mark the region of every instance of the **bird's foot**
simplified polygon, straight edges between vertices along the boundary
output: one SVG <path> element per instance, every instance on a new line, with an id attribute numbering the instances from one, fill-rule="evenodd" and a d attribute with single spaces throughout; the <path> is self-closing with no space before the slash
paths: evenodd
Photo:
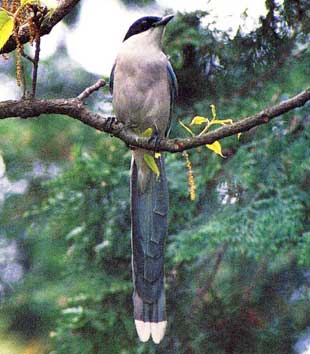
<path id="1" fill-rule="evenodd" d="M 155 133 L 150 137 L 149 142 L 150 143 L 154 143 L 154 151 L 157 152 L 158 152 L 158 148 L 162 139 L 157 131 L 155 131 Z"/>
<path id="2" fill-rule="evenodd" d="M 105 128 L 109 130 L 113 127 L 111 126 L 118 120 L 114 117 L 107 117 L 106 120 L 105 124 Z"/>

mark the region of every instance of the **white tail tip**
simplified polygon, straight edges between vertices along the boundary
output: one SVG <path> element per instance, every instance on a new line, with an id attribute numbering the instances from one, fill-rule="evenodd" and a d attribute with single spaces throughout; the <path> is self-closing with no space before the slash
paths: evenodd
<path id="1" fill-rule="evenodd" d="M 139 320 L 135 320 L 135 325 L 137 333 L 141 342 L 146 342 L 149 340 L 151 333 L 151 326 L 150 322 L 144 322 Z"/>
<path id="2" fill-rule="evenodd" d="M 154 323 L 156 322 L 151 322 L 150 325 L 151 333 L 153 341 L 155 344 L 159 344 L 163 338 L 164 337 L 167 324 L 167 321 L 160 321 L 162 322 Z"/>

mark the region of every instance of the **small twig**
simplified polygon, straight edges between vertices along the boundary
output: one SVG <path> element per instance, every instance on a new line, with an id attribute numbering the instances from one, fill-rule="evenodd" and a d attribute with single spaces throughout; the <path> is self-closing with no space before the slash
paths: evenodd
<path id="1" fill-rule="evenodd" d="M 25 59 L 29 60 L 33 65 L 34 63 L 34 59 L 23 51 L 22 50 L 22 55 Z"/>
<path id="2" fill-rule="evenodd" d="M 209 274 L 205 282 L 205 285 L 196 289 L 196 295 L 192 304 L 192 309 L 193 311 L 197 309 L 200 303 L 206 294 L 208 293 L 212 286 L 221 264 L 223 260 L 223 258 L 228 247 L 228 243 L 224 243 L 226 244 L 221 245 L 217 251 L 215 257 L 216 257 L 212 270 Z"/>
<path id="3" fill-rule="evenodd" d="M 105 81 L 102 79 L 100 79 L 93 85 L 87 88 L 79 95 L 77 97 L 78 100 L 83 101 L 94 92 L 103 87 L 106 85 Z"/>
<path id="4" fill-rule="evenodd" d="M 33 62 L 33 66 L 32 85 L 32 98 L 34 98 L 36 93 L 37 81 L 38 68 L 40 55 L 40 48 L 41 38 L 39 33 L 36 37 L 35 44 L 35 53 Z"/>
<path id="5" fill-rule="evenodd" d="M 27 87 L 26 76 L 25 71 L 23 66 L 21 66 L 21 78 L 22 82 L 23 94 L 22 98 L 27 98 L 28 94 Z"/>
<path id="6" fill-rule="evenodd" d="M 34 98 L 36 94 L 37 83 L 38 69 L 40 57 L 41 33 L 40 35 L 41 26 L 47 12 L 48 11 L 46 7 L 39 7 L 35 4 L 33 4 L 32 8 L 34 16 L 33 17 L 33 21 L 35 28 L 35 52 L 33 60 L 32 84 L 32 93 L 31 98 Z"/>
<path id="7" fill-rule="evenodd" d="M 250 301 L 254 290 L 256 287 L 258 282 L 262 277 L 262 276 L 266 271 L 268 256 L 264 256 L 261 261 L 258 267 L 251 280 L 250 284 L 244 291 L 241 299 L 240 310 L 246 307 Z"/>
<path id="8" fill-rule="evenodd" d="M 268 256 L 264 256 L 255 273 L 249 285 L 245 290 L 242 295 L 238 311 L 237 318 L 238 319 L 237 323 L 244 323 L 244 316 L 249 305 L 251 299 L 253 295 L 254 290 L 256 287 L 258 282 L 262 277 L 262 276 L 266 271 Z M 238 335 L 238 327 L 232 327 L 232 328 L 227 345 L 226 353 L 234 353 L 235 339 Z"/>

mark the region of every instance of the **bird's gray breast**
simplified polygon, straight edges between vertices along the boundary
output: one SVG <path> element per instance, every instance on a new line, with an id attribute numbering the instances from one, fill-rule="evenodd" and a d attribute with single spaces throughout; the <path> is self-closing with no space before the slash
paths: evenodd
<path id="1" fill-rule="evenodd" d="M 170 107 L 170 95 L 167 68 L 167 58 L 159 49 L 141 48 L 139 49 L 135 46 L 124 42 L 123 46 L 116 60 L 114 75 L 113 106 L 117 118 L 128 126 L 133 129 L 137 129 L 142 132 L 148 128 L 153 128 L 163 137 L 169 123 Z"/>

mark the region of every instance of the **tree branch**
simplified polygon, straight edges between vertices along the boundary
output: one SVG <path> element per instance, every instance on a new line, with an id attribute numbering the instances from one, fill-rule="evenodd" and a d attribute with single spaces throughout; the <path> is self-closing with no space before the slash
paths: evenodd
<path id="1" fill-rule="evenodd" d="M 21 53 L 23 57 L 29 61 L 34 65 L 35 61 L 32 57 L 23 51 L 21 52 L 23 53 Z"/>
<path id="2" fill-rule="evenodd" d="M 25 118 L 37 117 L 43 114 L 53 114 L 66 115 L 72 118 L 79 120 L 85 124 L 101 131 L 104 131 L 122 140 L 128 145 L 151 150 L 175 152 L 179 152 L 207 144 L 212 144 L 214 141 L 243 132 L 247 131 L 254 127 L 267 123 L 272 119 L 303 105 L 310 101 L 310 88 L 309 88 L 293 97 L 253 115 L 242 119 L 234 123 L 225 125 L 215 130 L 202 135 L 189 138 L 162 139 L 159 143 L 149 139 L 137 135 L 132 131 L 126 128 L 124 124 L 118 121 L 113 117 L 105 117 L 99 114 L 91 112 L 83 103 L 83 100 L 96 90 L 105 85 L 101 79 L 97 83 L 83 91 L 78 97 L 67 99 L 39 100 L 41 99 L 23 100 L 13 100 L 0 102 L 0 119 L 16 117 Z"/>
<path id="3" fill-rule="evenodd" d="M 65 16 L 71 12 L 74 7 L 78 4 L 80 0 L 63 0 L 60 4 L 55 10 L 50 17 L 48 17 L 44 20 L 40 29 L 40 36 L 46 35 L 51 32 L 52 28 L 65 17 Z M 29 42 L 30 38 L 28 25 L 25 25 L 20 28 L 19 33 L 19 42 L 22 44 Z M 16 42 L 12 35 L 8 41 L 0 51 L 0 55 L 2 54 L 9 53 L 16 49 Z"/>
<path id="4" fill-rule="evenodd" d="M 206 280 L 204 286 L 198 286 L 196 290 L 196 295 L 193 302 L 191 307 L 192 311 L 194 311 L 198 309 L 199 305 L 203 299 L 206 294 L 208 293 L 212 286 L 216 276 L 219 270 L 225 254 L 228 247 L 228 243 L 225 243 L 219 247 L 215 253 L 216 254 L 212 254 L 212 258 L 215 259 L 212 270 L 209 272 Z"/>
<path id="5" fill-rule="evenodd" d="M 37 37 L 35 41 L 35 52 L 33 66 L 32 85 L 32 95 L 31 93 L 32 98 L 34 98 L 36 94 L 37 81 L 38 69 L 40 52 L 41 38 L 42 37 L 38 36 Z"/>
<path id="6" fill-rule="evenodd" d="M 105 82 L 103 79 L 100 79 L 93 85 L 87 88 L 79 95 L 77 97 L 78 100 L 83 101 L 88 97 L 95 91 L 96 91 L 100 88 L 105 86 L 106 83 Z"/>

